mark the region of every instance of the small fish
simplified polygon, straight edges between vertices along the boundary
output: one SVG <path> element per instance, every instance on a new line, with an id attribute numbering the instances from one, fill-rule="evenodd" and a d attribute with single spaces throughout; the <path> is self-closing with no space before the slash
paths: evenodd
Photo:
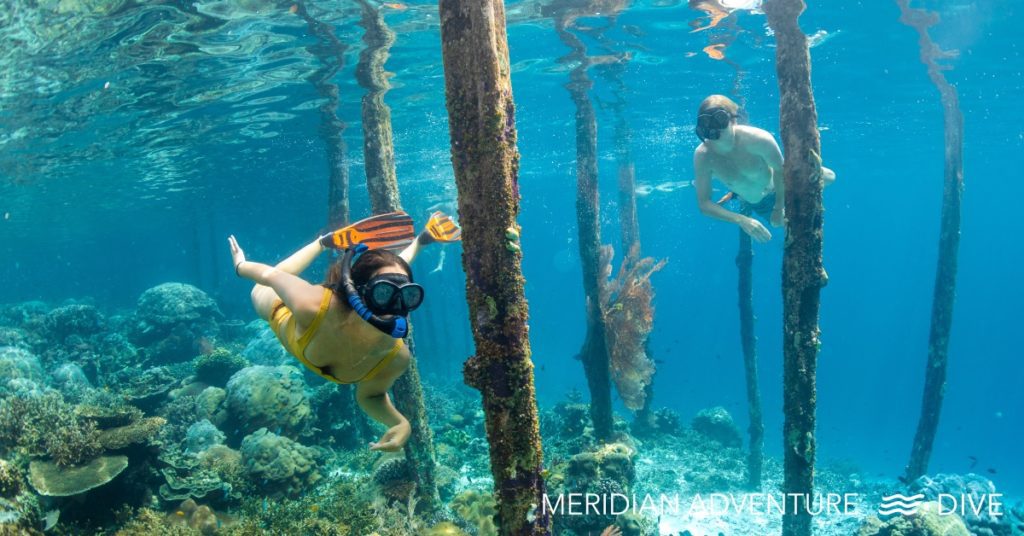
<path id="1" fill-rule="evenodd" d="M 10 218 L 10 214 L 9 212 L 5 212 L 4 216 L 4 220 L 9 220 Z"/>
<path id="2" fill-rule="evenodd" d="M 103 88 L 105 90 L 109 89 L 111 85 L 112 84 L 108 81 L 104 83 Z"/>
<path id="3" fill-rule="evenodd" d="M 181 510 L 179 510 L 175 512 L 175 515 L 179 517 L 184 517 L 185 515 L 185 513 Z"/>
<path id="4" fill-rule="evenodd" d="M 401 11 L 407 10 L 408 6 L 402 3 L 384 3 L 383 6 L 394 10 Z"/>
<path id="5" fill-rule="evenodd" d="M 288 11 L 293 14 L 297 13 L 298 9 L 298 5 L 296 4 L 294 4 L 290 6 Z"/>
<path id="6" fill-rule="evenodd" d="M 661 359 L 654 359 L 654 363 L 657 364 L 664 364 L 665 362 L 665 360 Z"/>
<path id="7" fill-rule="evenodd" d="M 319 506 L 318 504 L 314 504 L 309 507 L 309 508 L 311 512 L 315 513 L 319 510 Z"/>
<path id="8" fill-rule="evenodd" d="M 992 467 L 986 469 L 986 470 L 989 474 L 993 474 L 993 475 L 997 474 L 997 470 L 994 468 L 990 468 Z"/>
<path id="9" fill-rule="evenodd" d="M 977 459 L 976 457 L 972 455 L 973 456 L 968 456 L 968 458 L 971 462 L 969 469 L 973 469 L 977 464 Z"/>

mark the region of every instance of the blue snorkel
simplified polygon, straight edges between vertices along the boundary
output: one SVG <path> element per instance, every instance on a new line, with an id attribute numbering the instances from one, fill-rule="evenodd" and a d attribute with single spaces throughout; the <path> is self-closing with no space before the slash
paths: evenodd
<path id="1" fill-rule="evenodd" d="M 351 276 L 351 267 L 353 259 L 357 254 L 361 254 L 369 249 L 365 244 L 355 244 L 354 246 L 346 250 L 342 261 L 340 282 L 348 303 L 359 317 L 379 330 L 397 339 L 406 337 L 408 330 L 408 323 L 405 317 L 394 315 L 389 319 L 382 318 L 373 313 L 364 303 L 353 283 Z"/>

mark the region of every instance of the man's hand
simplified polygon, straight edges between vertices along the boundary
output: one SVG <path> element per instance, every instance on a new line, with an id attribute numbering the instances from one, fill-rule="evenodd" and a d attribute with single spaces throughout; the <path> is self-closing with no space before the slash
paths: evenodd
<path id="1" fill-rule="evenodd" d="M 394 452 L 400 450 L 408 440 L 411 434 L 411 427 L 408 421 L 404 419 L 400 423 L 388 429 L 378 442 L 370 442 L 370 451 L 379 451 Z"/>
<path id="2" fill-rule="evenodd" d="M 748 217 L 744 217 L 739 224 L 743 231 L 750 235 L 755 240 L 761 243 L 766 243 L 771 239 L 772 235 L 758 220 Z"/>
<path id="3" fill-rule="evenodd" d="M 775 227 L 779 227 L 783 226 L 785 221 L 784 206 L 780 203 L 781 204 L 776 204 L 771 215 L 770 221 L 771 225 Z"/>

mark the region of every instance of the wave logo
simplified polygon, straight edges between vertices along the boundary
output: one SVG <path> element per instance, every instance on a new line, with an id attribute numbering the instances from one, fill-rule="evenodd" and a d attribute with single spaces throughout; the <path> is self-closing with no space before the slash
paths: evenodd
<path id="1" fill-rule="evenodd" d="M 879 509 L 879 513 L 886 516 L 895 514 L 910 515 L 914 515 L 923 501 L 924 495 L 920 493 L 911 496 L 907 496 L 897 493 L 892 495 L 883 497 Z"/>

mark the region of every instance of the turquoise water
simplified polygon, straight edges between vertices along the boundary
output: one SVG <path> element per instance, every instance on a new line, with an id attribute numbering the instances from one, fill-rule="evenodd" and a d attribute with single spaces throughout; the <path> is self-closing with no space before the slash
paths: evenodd
<path id="1" fill-rule="evenodd" d="M 144 290 L 169 281 L 193 284 L 213 298 L 227 319 L 253 321 L 247 284 L 233 275 L 225 237 L 235 234 L 252 260 L 276 262 L 322 232 L 326 219 L 327 167 L 318 107 L 324 102 L 308 79 L 321 67 L 307 23 L 290 11 L 291 2 L 79 2 L 14 2 L 0 13 L 0 281 L 0 303 L 83 301 L 109 315 L 132 310 Z M 830 280 L 822 295 L 818 393 L 818 454 L 821 464 L 848 464 L 877 479 L 894 479 L 905 466 L 919 412 L 936 261 L 943 172 L 942 109 L 918 55 L 917 35 L 901 23 L 894 1 L 813 3 L 800 21 L 812 41 L 813 79 L 824 161 L 839 177 L 825 193 L 825 264 Z M 630 54 L 617 80 L 601 67 L 590 68 L 597 111 L 602 238 L 620 253 L 612 102 L 622 97 L 636 171 L 642 254 L 669 261 L 653 278 L 656 314 L 648 352 L 658 362 L 654 406 L 672 408 L 686 424 L 701 408 L 724 406 L 744 431 L 747 419 L 736 305 L 736 228 L 700 215 L 692 188 L 695 108 L 708 93 L 730 94 L 743 103 L 752 125 L 779 132 L 774 40 L 759 10 L 738 9 L 714 28 L 693 32 L 711 19 L 680 0 L 633 1 L 610 19 L 607 13 L 579 18 L 572 29 L 592 56 Z M 979 473 L 1008 495 L 1024 496 L 1020 443 L 1024 436 L 1024 367 L 1016 335 L 1024 292 L 1018 268 L 1024 260 L 1012 201 L 1023 196 L 1024 136 L 1018 118 L 1024 92 L 1017 3 L 1010 0 L 920 2 L 943 17 L 931 35 L 941 47 L 960 51 L 945 74 L 957 88 L 965 121 L 963 227 L 946 399 L 929 473 Z M 508 2 L 508 33 L 519 142 L 523 261 L 538 401 L 546 409 L 587 386 L 577 355 L 586 329 L 575 214 L 575 110 L 567 90 L 570 51 L 554 31 L 548 2 Z M 434 208 L 456 212 L 436 4 L 406 1 L 380 6 L 397 37 L 388 62 L 396 161 L 403 206 L 420 226 Z M 427 386 L 461 381 L 462 361 L 473 353 L 459 244 L 425 250 L 415 264 L 417 280 L 427 287 L 427 303 L 414 315 L 419 365 Z M 755 246 L 754 293 L 768 456 L 781 457 L 781 229 L 772 242 Z M 363 47 L 357 2 L 309 2 L 309 14 L 332 27 L 344 48 L 344 66 L 331 80 L 339 86 L 353 220 L 368 214 L 356 65 Z M 321 260 L 307 275 L 318 281 L 327 265 Z M 721 61 L 703 49 L 723 43 Z M 756 2 L 723 2 L 744 9 Z"/>

